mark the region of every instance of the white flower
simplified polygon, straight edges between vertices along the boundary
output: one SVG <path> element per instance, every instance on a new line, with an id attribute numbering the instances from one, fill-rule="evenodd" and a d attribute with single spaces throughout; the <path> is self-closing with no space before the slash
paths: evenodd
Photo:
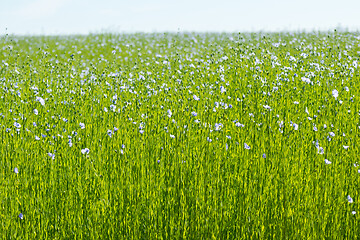
<path id="1" fill-rule="evenodd" d="M 338 92 L 335 88 L 332 92 L 333 97 L 336 99 L 338 96 Z"/>
<path id="2" fill-rule="evenodd" d="M 331 164 L 332 162 L 327 159 L 325 159 L 325 164 Z"/>
<path id="3" fill-rule="evenodd" d="M 193 99 L 197 101 L 199 101 L 201 99 L 195 95 L 193 95 Z"/>
<path id="4" fill-rule="evenodd" d="M 236 125 L 234 126 L 239 127 L 244 127 L 244 124 L 242 124 L 238 122 L 234 124 Z"/>
<path id="5" fill-rule="evenodd" d="M 33 111 L 35 115 L 38 115 L 38 111 L 39 110 L 35 109 Z"/>
<path id="6" fill-rule="evenodd" d="M 111 106 L 110 104 L 110 108 L 114 113 L 116 110 L 116 106 L 112 104 Z"/>
<path id="7" fill-rule="evenodd" d="M 353 60 L 353 65 L 356 69 L 358 66 L 358 64 L 356 60 L 354 62 Z"/>
<path id="8" fill-rule="evenodd" d="M 350 196 L 349 194 L 347 197 L 347 199 L 349 203 L 353 203 L 353 200 Z"/>
<path id="9" fill-rule="evenodd" d="M 322 147 L 318 147 L 318 154 L 324 154 L 324 148 Z"/>
<path id="10" fill-rule="evenodd" d="M 221 93 L 227 92 L 226 91 L 226 90 L 222 85 L 220 88 Z"/>
<path id="11" fill-rule="evenodd" d="M 40 97 L 36 97 L 36 101 L 39 101 L 43 107 L 45 104 L 45 100 L 44 99 Z"/>
<path id="12" fill-rule="evenodd" d="M 85 124 L 80 122 L 80 124 L 79 124 L 81 129 L 84 129 L 85 128 Z"/>
<path id="13" fill-rule="evenodd" d="M 215 123 L 215 131 L 219 131 L 223 125 L 220 123 Z"/>
<path id="14" fill-rule="evenodd" d="M 244 148 L 248 150 L 250 150 L 250 146 L 245 143 L 244 144 Z"/>
<path id="15" fill-rule="evenodd" d="M 171 138 L 175 138 L 175 136 L 171 134 L 170 135 Z"/>
<path id="16" fill-rule="evenodd" d="M 171 110 L 169 110 L 171 109 L 167 110 L 168 115 L 167 115 L 170 119 L 172 115 L 172 114 Z"/>
<path id="17" fill-rule="evenodd" d="M 294 130 L 298 130 L 298 124 L 294 123 L 293 124 Z"/>
<path id="18" fill-rule="evenodd" d="M 350 146 L 347 146 L 343 145 L 343 146 L 346 151 L 349 147 Z"/>
<path id="19" fill-rule="evenodd" d="M 83 148 L 85 149 L 81 149 L 81 153 L 84 154 L 89 154 L 89 151 L 91 151 L 87 148 Z"/>
<path id="20" fill-rule="evenodd" d="M 301 80 L 309 84 L 311 83 L 311 80 L 309 78 L 303 77 L 302 76 Z"/>

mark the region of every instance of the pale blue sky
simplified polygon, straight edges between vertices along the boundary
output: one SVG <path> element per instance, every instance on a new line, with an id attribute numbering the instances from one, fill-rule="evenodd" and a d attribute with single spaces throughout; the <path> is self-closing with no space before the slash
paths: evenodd
<path id="1" fill-rule="evenodd" d="M 360 30 L 360 0 L 343 0 L 339 1 L 331 0 L 258 0 L 246 1 L 224 0 L 220 1 L 210 0 L 184 0 L 180 1 L 162 0 L 147 1 L 143 0 L 103 0 L 99 1 L 91 0 L 0 0 L 0 36 L 6 33 L 13 34 L 71 34 L 78 33 L 82 34 L 102 32 L 148 32 L 207 31 L 227 32 L 248 31 L 267 31 L 332 30 L 339 26 L 353 30 Z"/>

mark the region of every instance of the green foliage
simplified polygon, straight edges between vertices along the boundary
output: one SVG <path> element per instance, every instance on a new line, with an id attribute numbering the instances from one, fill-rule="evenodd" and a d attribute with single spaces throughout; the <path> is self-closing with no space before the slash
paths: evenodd
<path id="1" fill-rule="evenodd" d="M 0 137 L 0 236 L 5 239 L 307 239 L 356 239 L 359 234 L 359 189 L 360 169 L 357 164 L 359 151 L 360 80 L 359 76 L 360 38 L 358 33 L 334 33 L 229 34 L 158 34 L 100 35 L 57 37 L 35 37 L 3 36 L 0 41 Z"/>

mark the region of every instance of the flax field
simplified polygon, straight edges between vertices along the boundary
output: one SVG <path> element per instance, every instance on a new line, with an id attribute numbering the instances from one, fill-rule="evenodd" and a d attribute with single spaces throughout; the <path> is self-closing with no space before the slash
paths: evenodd
<path id="1" fill-rule="evenodd" d="M 0 36 L 0 238 L 5 239 L 358 239 L 360 235 L 360 144 L 360 33 L 331 31 L 307 33 L 166 33 L 100 34 L 61 36 Z"/>

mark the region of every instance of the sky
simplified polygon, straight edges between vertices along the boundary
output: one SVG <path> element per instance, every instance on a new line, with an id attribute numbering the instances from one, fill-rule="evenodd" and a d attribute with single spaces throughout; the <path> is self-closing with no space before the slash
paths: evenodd
<path id="1" fill-rule="evenodd" d="M 220 1 L 210 0 L 184 0 L 178 1 L 168 0 L 54 0 L 0 0 L 0 34 L 37 35 L 82 34 L 112 32 L 116 33 L 151 32 L 252 32 L 265 31 L 269 32 L 286 31 L 329 31 L 345 29 L 352 31 L 360 31 L 360 0 L 252 0 L 245 1 L 225 0 Z"/>

